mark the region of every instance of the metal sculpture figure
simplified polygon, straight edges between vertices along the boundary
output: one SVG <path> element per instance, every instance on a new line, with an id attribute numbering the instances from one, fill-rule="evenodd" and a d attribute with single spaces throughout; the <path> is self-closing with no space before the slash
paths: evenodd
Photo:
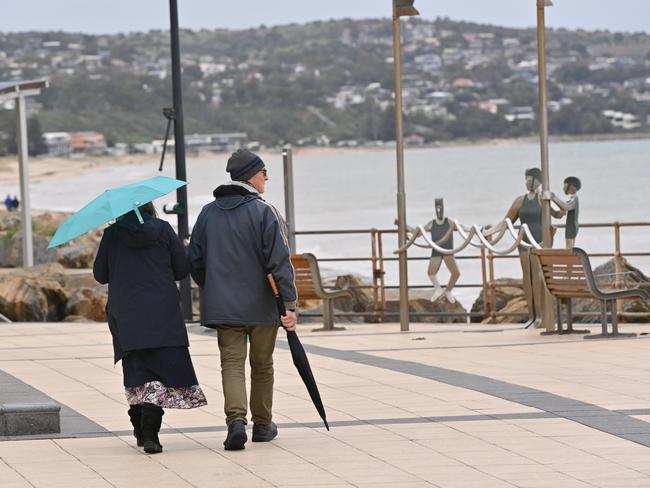
<path id="1" fill-rule="evenodd" d="M 580 179 L 574 176 L 570 176 L 564 179 L 564 193 L 570 198 L 564 201 L 557 197 L 554 193 L 550 192 L 550 199 L 557 204 L 559 208 L 566 212 L 565 245 L 566 249 L 573 249 L 579 229 L 578 216 L 579 218 L 579 201 L 577 193 L 581 188 L 581 183 Z"/>
<path id="2" fill-rule="evenodd" d="M 445 255 L 432 248 L 427 274 L 434 287 L 433 293 L 431 297 L 431 301 L 435 301 L 443 295 L 445 296 L 450 303 L 455 303 L 455 298 L 452 293 L 453 288 L 460 277 L 460 273 L 453 254 L 449 255 Z M 430 233 L 432 241 L 441 247 L 449 250 L 453 249 L 453 232 L 455 228 L 455 223 L 444 216 L 444 203 L 442 198 L 435 198 L 435 218 L 425 226 L 425 230 Z M 450 278 L 444 290 L 440 285 L 436 275 L 439 271 L 443 260 L 450 273 Z"/>
<path id="3" fill-rule="evenodd" d="M 527 224 L 533 239 L 538 243 L 543 242 L 541 196 L 539 190 L 541 186 L 541 170 L 537 168 L 530 168 L 525 171 L 525 178 L 527 193 L 515 199 L 505 217 L 515 223 L 518 219 L 522 224 Z M 545 292 L 540 268 L 537 260 L 531 259 L 530 248 L 525 246 L 519 246 L 519 254 L 523 275 L 523 287 L 529 315 L 529 322 L 527 326 L 540 327 L 542 314 L 542 297 Z M 563 211 L 551 209 L 551 215 L 556 218 L 560 218 L 564 215 Z M 526 237 L 526 242 L 531 243 Z M 552 300 L 552 296 L 547 298 Z"/>
<path id="4" fill-rule="evenodd" d="M 431 241 L 444 250 L 440 251 L 432 247 L 430 259 L 427 274 L 434 288 L 430 301 L 435 301 L 444 295 L 450 303 L 455 303 L 456 300 L 452 293 L 454 287 L 460 276 L 460 274 L 453 252 L 454 244 L 453 233 L 456 228 L 456 222 L 444 216 L 444 203 L 442 198 L 436 198 L 434 203 L 435 205 L 435 218 L 430 221 L 423 227 L 413 228 L 407 225 L 407 230 L 411 234 L 410 245 L 418 236 L 430 235 Z M 441 267 L 443 260 L 450 273 L 449 281 L 443 290 L 437 278 L 437 274 Z"/>

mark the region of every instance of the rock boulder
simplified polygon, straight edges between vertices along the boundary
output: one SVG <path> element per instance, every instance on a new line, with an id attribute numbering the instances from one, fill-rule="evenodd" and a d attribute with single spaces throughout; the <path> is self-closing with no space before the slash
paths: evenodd
<path id="1" fill-rule="evenodd" d="M 369 281 L 355 275 L 343 275 L 324 279 L 324 284 L 335 289 L 349 289 L 352 295 L 350 299 L 338 299 L 334 301 L 335 312 L 345 312 L 368 313 L 368 315 L 347 317 L 338 321 L 357 323 L 377 323 L 381 317 L 372 315 L 376 310 L 371 288 L 359 288 L 365 286 L 369 286 Z M 466 323 L 466 316 L 458 316 L 438 317 L 432 316 L 418 316 L 419 313 L 466 313 L 466 309 L 458 302 L 452 304 L 443 296 L 433 303 L 429 299 L 430 292 L 412 291 L 409 298 L 409 309 L 414 314 L 411 318 L 411 322 L 448 323 Z M 399 310 L 399 296 L 394 290 L 388 290 L 386 294 L 386 301 L 385 312 L 392 314 L 383 321 L 396 321 Z M 313 313 L 322 313 L 322 304 L 320 300 L 299 301 L 300 310 L 306 314 Z M 300 321 L 307 322 L 322 322 L 322 317 L 307 317 L 303 316 Z"/>
<path id="2" fill-rule="evenodd" d="M 518 315 L 516 316 L 500 316 L 496 317 L 496 323 L 521 323 L 527 321 L 528 313 L 521 280 L 506 278 L 496 280 L 496 308 L 498 312 Z M 623 314 L 622 321 L 635 322 L 650 322 L 650 303 L 640 299 L 621 300 Z M 573 299 L 572 304 L 573 314 L 586 313 L 591 313 L 586 316 L 574 316 L 574 323 L 600 323 L 600 301 L 591 299 Z M 650 288 L 650 279 L 626 259 L 622 259 L 622 276 L 625 288 L 638 287 Z M 613 288 L 616 278 L 616 266 L 613 258 L 593 270 L 598 286 L 607 289 Z M 472 312 L 479 312 L 484 310 L 482 292 L 472 306 Z M 649 314 L 646 316 L 630 315 L 626 317 L 625 313 L 640 313 Z M 482 318 L 477 318 L 473 321 L 481 322 Z"/>
<path id="3" fill-rule="evenodd" d="M 62 222 L 67 218 L 69 214 L 50 212 L 35 212 L 33 216 L 33 236 L 34 258 L 35 264 L 40 264 L 57 262 L 68 268 L 87 268 L 92 266 L 99 242 L 101 238 L 101 229 L 89 233 L 74 240 L 67 244 L 51 249 L 47 249 L 51 237 Z M 20 214 L 3 212 L 0 215 L 0 267 L 17 267 L 22 265 L 22 239 Z"/>
<path id="4" fill-rule="evenodd" d="M 65 305 L 67 303 L 68 295 L 65 285 L 64 268 L 58 264 L 48 264 L 46 265 L 39 265 L 27 270 L 18 269 L 10 273 L 3 274 L 0 284 L 0 312 L 12 321 L 59 321 L 63 318 Z"/>
<path id="5" fill-rule="evenodd" d="M 79 288 L 74 291 L 69 298 L 65 306 L 64 315 L 68 321 L 70 316 L 81 316 L 87 320 L 98 321 L 102 322 L 106 320 L 106 314 L 105 310 L 108 299 L 108 291 L 106 287 L 100 286 L 96 286 L 91 288 L 85 287 Z"/>

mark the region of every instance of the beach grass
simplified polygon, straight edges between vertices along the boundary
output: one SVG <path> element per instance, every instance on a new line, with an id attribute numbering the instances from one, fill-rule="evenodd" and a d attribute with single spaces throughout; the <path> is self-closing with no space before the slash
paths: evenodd
<path id="1" fill-rule="evenodd" d="M 58 222 L 52 220 L 34 219 L 32 222 L 32 229 L 35 234 L 47 237 L 53 236 L 56 231 L 58 227 Z"/>

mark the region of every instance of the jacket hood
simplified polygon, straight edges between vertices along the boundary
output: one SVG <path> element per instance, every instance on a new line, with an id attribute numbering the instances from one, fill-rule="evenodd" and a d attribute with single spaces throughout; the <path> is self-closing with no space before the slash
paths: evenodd
<path id="1" fill-rule="evenodd" d="M 214 190 L 213 194 L 216 200 L 216 205 L 223 210 L 231 210 L 256 199 L 261 199 L 260 195 L 256 192 L 248 185 L 237 182 L 232 182 L 227 184 L 221 185 Z"/>
<path id="2" fill-rule="evenodd" d="M 123 244 L 130 248 L 139 248 L 148 247 L 156 241 L 161 230 L 161 228 L 155 225 L 155 219 L 147 214 L 142 214 L 144 222 L 143 224 L 140 223 L 134 211 L 132 211 L 127 214 L 119 218 L 114 225 L 118 237 Z"/>

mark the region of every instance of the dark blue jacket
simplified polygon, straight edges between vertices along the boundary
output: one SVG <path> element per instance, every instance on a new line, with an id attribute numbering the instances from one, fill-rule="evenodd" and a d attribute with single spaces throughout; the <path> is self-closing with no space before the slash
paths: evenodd
<path id="1" fill-rule="evenodd" d="M 188 254 L 192 277 L 203 290 L 201 309 L 201 320 L 203 325 L 280 326 L 277 306 L 266 275 L 272 272 L 287 308 L 294 308 L 297 297 L 293 270 L 284 222 L 275 208 L 266 202 L 256 193 L 236 184 L 228 184 L 218 187 L 214 193 L 216 200 L 203 208 L 193 229 Z"/>
<path id="2" fill-rule="evenodd" d="M 109 325 L 113 337 L 114 353 L 116 363 L 127 351 L 176 346 L 189 346 L 188 337 L 180 306 L 176 281 L 188 276 L 189 269 L 183 246 L 169 224 L 165 221 L 143 214 L 144 224 L 139 223 L 134 213 L 130 212 L 105 230 L 96 257 L 93 270 L 95 279 L 100 283 L 109 285 L 107 312 Z"/>

